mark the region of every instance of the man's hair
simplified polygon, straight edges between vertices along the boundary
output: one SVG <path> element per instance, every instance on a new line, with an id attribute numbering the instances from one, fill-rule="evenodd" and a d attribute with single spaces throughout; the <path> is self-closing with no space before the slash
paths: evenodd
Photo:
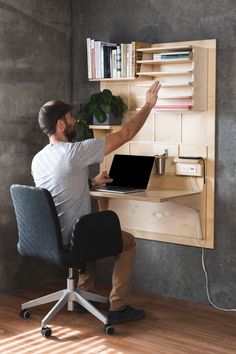
<path id="1" fill-rule="evenodd" d="M 56 125 L 58 120 L 63 118 L 64 117 L 66 113 L 70 112 L 72 110 L 72 106 L 71 104 L 67 104 L 61 101 L 50 101 L 46 103 L 40 108 L 40 110 L 38 115 L 38 119 L 39 125 L 42 131 L 50 137 L 52 135 L 56 132 Z"/>

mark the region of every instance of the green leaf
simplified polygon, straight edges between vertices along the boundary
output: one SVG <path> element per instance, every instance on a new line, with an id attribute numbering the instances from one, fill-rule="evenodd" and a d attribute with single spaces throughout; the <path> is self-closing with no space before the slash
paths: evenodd
<path id="1" fill-rule="evenodd" d="M 110 102 L 112 98 L 112 92 L 110 90 L 106 89 L 105 88 L 102 92 L 102 96 L 105 101 Z"/>
<path id="2" fill-rule="evenodd" d="M 111 112 L 111 105 L 108 103 L 101 103 L 100 107 L 103 112 L 107 113 Z"/>
<path id="3" fill-rule="evenodd" d="M 94 114 L 97 120 L 101 123 L 103 123 L 105 121 L 106 117 L 105 111 L 104 113 L 100 108 L 97 108 Z"/>

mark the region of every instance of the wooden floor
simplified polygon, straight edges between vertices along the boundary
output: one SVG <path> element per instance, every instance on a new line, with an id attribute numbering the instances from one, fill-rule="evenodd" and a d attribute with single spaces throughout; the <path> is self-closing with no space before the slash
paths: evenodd
<path id="1" fill-rule="evenodd" d="M 144 320 L 116 326 L 116 333 L 110 336 L 103 333 L 103 324 L 90 314 L 80 314 L 63 309 L 52 321 L 50 325 L 54 333 L 48 340 L 40 334 L 40 321 L 52 305 L 45 305 L 32 309 L 32 317 L 27 320 L 21 319 L 19 315 L 20 304 L 29 300 L 63 288 L 62 281 L 53 284 L 6 295 L 0 295 L 0 353 L 19 353 L 54 353 L 85 353 L 142 354 L 236 354 L 236 313 L 216 310 L 209 306 L 190 303 L 185 301 L 176 300 L 145 294 L 134 294 L 132 298 L 132 305 L 146 309 L 147 315 Z"/>

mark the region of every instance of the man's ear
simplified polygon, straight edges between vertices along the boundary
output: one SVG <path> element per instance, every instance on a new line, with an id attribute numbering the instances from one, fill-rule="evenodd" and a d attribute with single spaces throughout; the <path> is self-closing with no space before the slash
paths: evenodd
<path id="1" fill-rule="evenodd" d="M 63 119 L 61 118 L 62 119 L 58 119 L 56 127 L 61 131 L 64 131 L 65 127 L 65 123 Z"/>

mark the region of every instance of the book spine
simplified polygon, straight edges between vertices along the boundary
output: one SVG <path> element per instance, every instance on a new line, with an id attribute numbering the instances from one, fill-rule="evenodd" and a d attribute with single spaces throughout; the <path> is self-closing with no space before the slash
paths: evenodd
<path id="1" fill-rule="evenodd" d="M 132 42 L 131 45 L 131 67 L 130 69 L 131 73 L 131 77 L 135 77 L 136 73 L 136 57 L 135 53 L 136 49 L 135 42 Z"/>
<path id="2" fill-rule="evenodd" d="M 117 62 L 116 55 L 117 51 L 118 50 L 114 49 L 112 51 L 112 78 L 116 78 L 117 76 L 117 66 L 116 68 Z"/>
<path id="3" fill-rule="evenodd" d="M 118 45 L 116 51 L 116 64 L 117 78 L 120 78 L 121 76 L 121 47 L 122 46 Z"/>
<path id="4" fill-rule="evenodd" d="M 101 74 L 101 78 L 104 78 L 104 45 L 105 44 L 101 43 L 100 54 L 100 58 Z"/>
<path id="5" fill-rule="evenodd" d="M 91 59 L 91 39 L 89 38 L 87 38 L 87 59 L 88 75 L 88 79 L 91 79 L 92 78 L 92 74 Z"/>
<path id="6" fill-rule="evenodd" d="M 90 42 L 91 48 L 91 65 L 92 77 L 93 79 L 96 78 L 96 74 L 95 59 L 95 40 L 93 39 L 92 38 Z"/>
<path id="7" fill-rule="evenodd" d="M 120 48 L 121 46 L 121 78 L 124 78 L 124 43 L 121 43 Z"/>
<path id="8" fill-rule="evenodd" d="M 153 60 L 161 60 L 166 59 L 164 60 L 171 59 L 189 59 L 190 57 L 189 53 L 157 53 L 153 54 Z"/>
<path id="9" fill-rule="evenodd" d="M 104 49 L 103 47 L 104 53 L 104 78 L 111 78 L 111 58 L 110 60 L 111 47 L 104 45 Z"/>
<path id="10" fill-rule="evenodd" d="M 127 44 L 124 44 L 123 53 L 123 78 L 127 78 Z"/>
<path id="11" fill-rule="evenodd" d="M 101 41 L 96 41 L 97 43 L 97 54 L 96 52 L 97 56 L 96 60 L 97 68 L 97 78 L 101 78 L 102 77 L 101 74 Z"/>
<path id="12" fill-rule="evenodd" d="M 131 44 L 127 44 L 127 78 L 130 78 L 131 76 Z"/>
<path id="13" fill-rule="evenodd" d="M 189 57 L 189 55 L 184 55 L 184 54 L 182 55 L 161 55 L 161 59 L 188 59 Z"/>

